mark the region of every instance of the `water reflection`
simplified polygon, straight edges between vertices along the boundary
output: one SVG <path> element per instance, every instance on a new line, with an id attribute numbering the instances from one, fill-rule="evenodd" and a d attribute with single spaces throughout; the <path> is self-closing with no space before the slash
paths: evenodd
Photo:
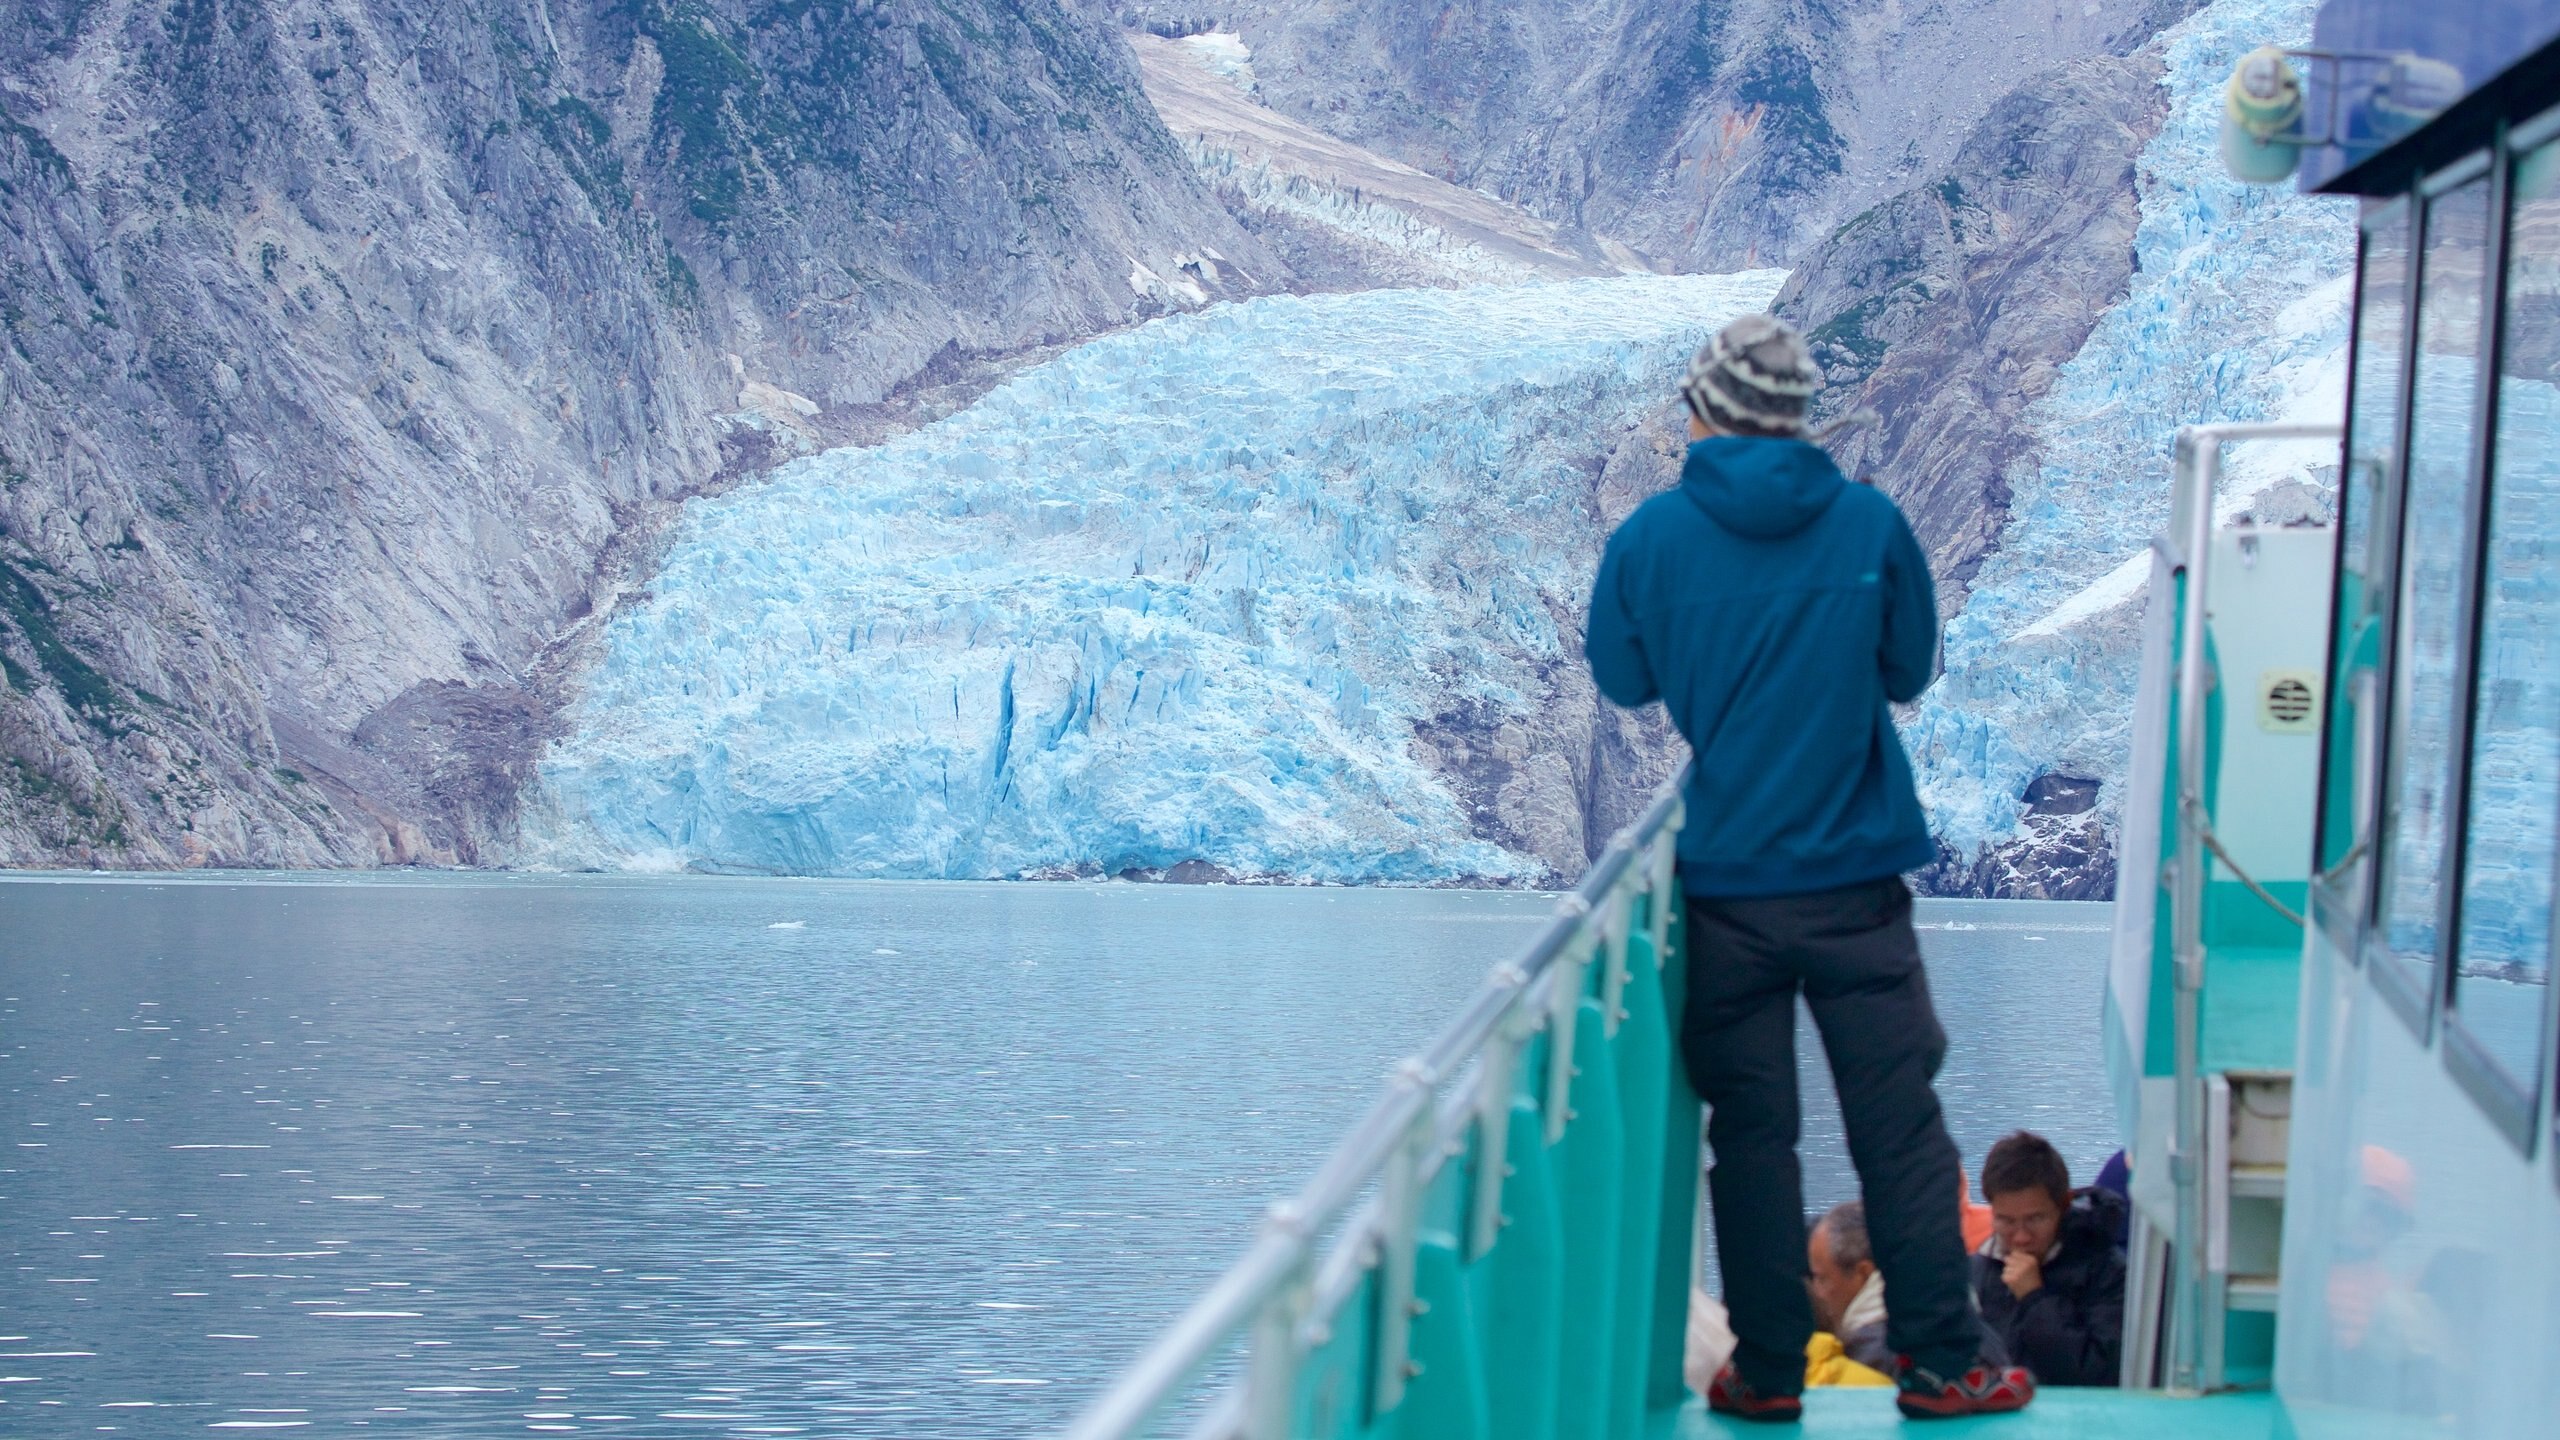
<path id="1" fill-rule="evenodd" d="M 1295 1184 L 1381 1078 L 1546 911 L 1543 899 L 1482 893 L 436 877 L 248 884 L 190 881 L 0 882 L 0 1166 L 0 1434 L 319 1428 L 458 1433 L 969 1435 L 1029 1433 L 1060 1418 L 1235 1253 L 1262 1202 Z M 2103 911 L 2085 906 L 1923 908 L 1979 928 L 1926 934 L 1955 1046 L 1947 1097 L 1969 1158 L 2019 1119 L 2060 1130 L 2079 1164 L 2107 1126 L 2095 1036 Z M 1846 1184 L 1835 1123 L 1811 1111 L 1810 1202 Z"/>
<path id="2" fill-rule="evenodd" d="M 2411 419 L 2398 604 L 2395 608 L 2387 805 L 2382 833 L 2383 929 L 2392 953 L 2421 974 L 2436 964 L 2451 775 L 2447 763 L 2455 733 L 2454 689 L 2464 658 L 2457 654 L 2469 532 L 2469 501 L 2490 197 L 2485 178 L 2439 195 L 2425 206 L 2413 414 Z"/>
<path id="3" fill-rule="evenodd" d="M 2560 143 L 2548 143 L 2517 162 L 2506 261 L 2503 331 L 2480 612 L 2470 764 L 2455 1022 L 2483 1047 L 2519 1097 L 2530 1101 L 2540 1080 L 2545 1023 L 2542 1003 L 2550 962 L 2554 846 L 2551 820 L 2560 787 L 2560 360 L 2552 339 L 2560 330 Z"/>

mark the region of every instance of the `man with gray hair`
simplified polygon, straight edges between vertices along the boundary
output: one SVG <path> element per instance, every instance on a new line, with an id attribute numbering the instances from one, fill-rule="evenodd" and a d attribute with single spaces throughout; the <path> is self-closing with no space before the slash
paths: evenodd
<path id="1" fill-rule="evenodd" d="M 1894 1370 L 1894 1354 L 1886 1339 L 1885 1283 L 1874 1261 L 1862 1202 L 1850 1201 L 1833 1207 L 1813 1226 L 1808 1245 L 1808 1288 L 1817 1327 L 1837 1337 L 1847 1358 L 1889 1376 Z"/>
<path id="2" fill-rule="evenodd" d="M 2018 1410 L 2033 1396 L 2031 1376 L 1983 1357 L 1956 1201 L 1963 1177 L 1932 1085 L 1947 1044 L 1931 1002 L 1902 875 L 1936 856 L 1889 706 L 1915 699 L 1932 680 L 1937 618 L 1929 565 L 1898 508 L 1880 491 L 1849 483 L 1806 434 L 1806 408 L 1822 380 L 1794 329 L 1764 314 L 1730 323 L 1697 353 L 1681 385 L 1692 435 L 1679 486 L 1642 504 L 1607 542 L 1590 607 L 1585 652 L 1600 691 L 1624 707 L 1662 700 L 1695 755 L 1678 858 L 1689 909 L 1683 1060 L 1709 1110 L 1710 1196 L 1736 1351 L 1706 1396 L 1717 1411 L 1755 1420 L 1795 1420 L 1814 1318 L 1806 1284 L 1794 1026 L 1799 993 L 1812 1011 L 1832 1069 L 1878 1266 L 1895 1297 L 1887 1322 L 1900 1409 L 1918 1419 Z"/>

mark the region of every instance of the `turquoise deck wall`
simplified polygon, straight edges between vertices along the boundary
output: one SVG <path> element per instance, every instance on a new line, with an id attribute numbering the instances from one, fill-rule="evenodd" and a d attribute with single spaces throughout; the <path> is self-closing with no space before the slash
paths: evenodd
<path id="1" fill-rule="evenodd" d="M 1370 1404 L 1380 1290 L 1373 1270 L 1308 1357 L 1298 1379 L 1298 1433 L 1314 1440 L 1641 1440 L 1689 1399 L 1679 1367 L 1693 1267 L 1701 1110 L 1677 1059 L 1676 1014 L 1685 987 L 1682 906 L 1673 901 L 1666 966 L 1653 954 L 1647 899 L 1632 906 L 1627 971 L 1614 1035 L 1604 1009 L 1606 957 L 1587 966 L 1574 1030 L 1569 1115 L 1560 1140 L 1548 1144 L 1543 1097 L 1550 1035 L 1539 1034 L 1523 1051 L 1509 1108 L 1500 1236 L 1480 1257 L 1465 1255 L 1465 1224 L 1475 1186 L 1486 1183 L 1473 1132 L 1434 1180 L 1424 1205 L 1410 1348 L 1414 1368 L 1400 1403 L 1382 1412 Z"/>

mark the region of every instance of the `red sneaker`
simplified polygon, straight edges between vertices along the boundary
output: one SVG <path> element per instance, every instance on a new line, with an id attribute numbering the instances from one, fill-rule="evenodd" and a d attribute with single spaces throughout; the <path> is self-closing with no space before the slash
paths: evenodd
<path id="1" fill-rule="evenodd" d="M 1979 1361 L 1959 1377 L 1948 1379 L 1915 1363 L 1906 1355 L 1896 1361 L 1897 1405 L 1904 1416 L 1916 1419 L 1944 1418 L 2012 1412 L 2022 1409 L 2034 1398 L 2035 1386 L 2031 1373 L 2023 1367 L 1997 1367 Z"/>
<path id="2" fill-rule="evenodd" d="M 1802 1403 L 1796 1394 L 1762 1395 L 1741 1378 L 1729 1362 L 1712 1381 L 1706 1397 L 1709 1408 L 1720 1413 L 1751 1421 L 1778 1423 L 1796 1422 L 1802 1418 Z"/>

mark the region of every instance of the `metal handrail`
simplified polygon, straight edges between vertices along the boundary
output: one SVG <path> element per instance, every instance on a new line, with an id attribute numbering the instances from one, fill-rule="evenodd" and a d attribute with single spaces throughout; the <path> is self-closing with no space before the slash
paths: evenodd
<path id="1" fill-rule="evenodd" d="M 1193 1435 L 1221 1437 L 1272 1430 L 1286 1421 L 1257 1410 L 1257 1403 L 1282 1403 L 1293 1377 L 1287 1368 L 1353 1293 L 1397 1223 L 1387 1192 L 1360 1208 L 1321 1258 L 1315 1253 L 1321 1237 L 1382 1180 L 1418 1192 L 1457 1148 L 1452 1139 L 1509 1103 L 1510 1073 L 1500 1073 L 1501 1097 L 1474 1094 L 1491 1070 L 1481 1063 L 1509 1019 L 1578 1004 L 1580 991 L 1559 997 L 1555 978 L 1561 969 L 1577 972 L 1612 913 L 1612 903 L 1641 858 L 1649 863 L 1633 878 L 1648 887 L 1667 886 L 1689 768 L 1685 766 L 1660 789 L 1641 818 L 1614 837 L 1574 890 L 1558 898 L 1553 919 L 1520 954 L 1495 967 L 1454 1020 L 1417 1055 L 1395 1066 L 1390 1086 L 1291 1199 L 1272 1204 L 1245 1253 L 1068 1427 L 1065 1440 L 1123 1440 L 1138 1435 L 1237 1336 L 1257 1331 L 1245 1385 L 1217 1402 Z M 1474 1063 L 1480 1081 L 1439 1100 L 1439 1088 Z M 1412 1170 L 1398 1182 L 1391 1173 L 1409 1160 Z"/>
<path id="2" fill-rule="evenodd" d="M 2189 1391 L 2199 1389 L 2209 1366 L 2204 1352 L 2206 1275 L 2203 1251 L 2204 1090 L 2200 1046 L 2201 998 L 2204 974 L 2203 906 L 2206 880 L 2207 812 L 2204 804 L 2206 699 L 2212 679 L 2206 662 L 2206 584 L 2222 455 L 2225 445 L 2247 441 L 2336 438 L 2341 428 L 2333 423 L 2285 423 L 2190 425 L 2178 430 L 2173 451 L 2172 533 L 2177 548 L 2161 547 L 2182 583 L 2177 679 L 2178 712 L 2173 755 L 2176 831 L 2171 874 L 2175 1115 L 2168 1161 L 2176 1200 L 2172 1305 L 2172 1387 Z"/>

